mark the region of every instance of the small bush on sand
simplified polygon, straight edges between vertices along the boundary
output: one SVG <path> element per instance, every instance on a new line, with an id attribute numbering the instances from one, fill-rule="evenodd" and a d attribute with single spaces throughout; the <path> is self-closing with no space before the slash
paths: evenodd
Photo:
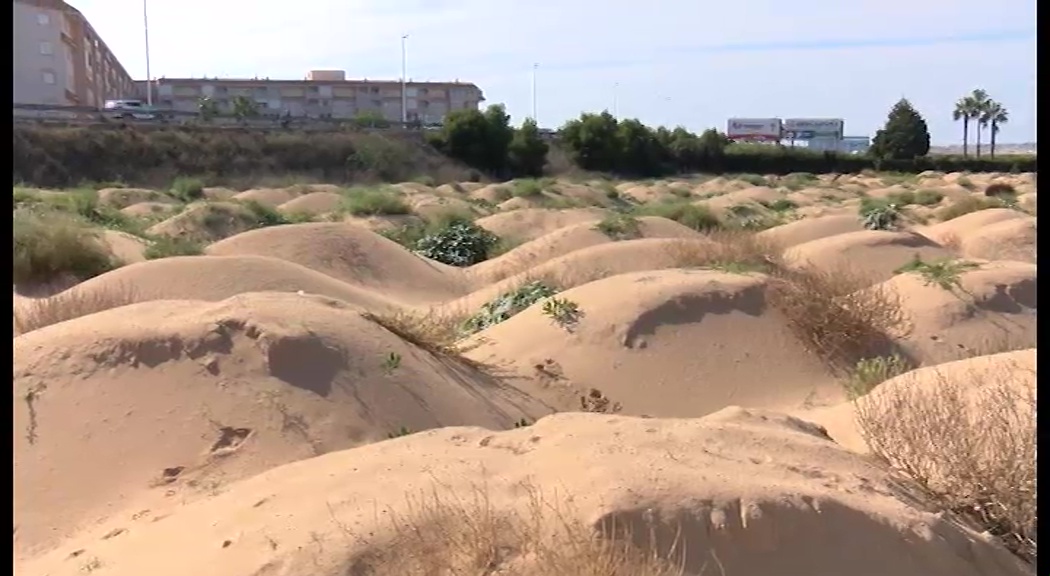
<path id="1" fill-rule="evenodd" d="M 556 294 L 557 290 L 540 281 L 532 281 L 522 285 L 511 291 L 502 294 L 498 297 L 484 305 L 481 310 L 469 318 L 463 323 L 462 332 L 463 336 L 475 333 L 502 322 L 517 314 L 538 301 Z"/>
<path id="2" fill-rule="evenodd" d="M 466 318 L 466 314 L 436 313 L 418 313 L 396 310 L 379 313 L 364 312 L 363 317 L 379 325 L 408 342 L 437 356 L 449 357 L 463 359 L 459 356 L 463 350 L 457 343 L 461 336 L 461 329 Z"/>
<path id="3" fill-rule="evenodd" d="M 444 228 L 421 238 L 416 245 L 416 250 L 422 255 L 433 260 L 453 266 L 464 267 L 472 265 L 487 259 L 491 250 L 498 244 L 499 238 L 487 230 L 471 222 L 457 221 Z"/>
<path id="4" fill-rule="evenodd" d="M 996 182 L 987 186 L 984 193 L 986 197 L 998 199 L 1007 205 L 1011 206 L 1016 204 L 1018 194 L 1013 186 L 1007 183 Z"/>
<path id="5" fill-rule="evenodd" d="M 96 232 L 68 217 L 57 215 L 44 215 L 18 210 L 13 214 L 14 242 L 14 253 L 13 278 L 16 285 L 44 284 L 71 277 L 81 281 L 118 268 L 121 264 Z"/>
<path id="6" fill-rule="evenodd" d="M 143 255 L 148 260 L 180 256 L 194 256 L 203 254 L 204 249 L 203 245 L 192 240 L 177 237 L 161 236 L 156 236 L 151 239 L 150 243 L 144 251 Z"/>
<path id="7" fill-rule="evenodd" d="M 444 486 L 407 495 L 404 506 L 384 510 L 389 537 L 381 541 L 371 541 L 359 556 L 351 559 L 345 573 L 378 576 L 466 575 L 547 576 L 683 576 L 684 553 L 677 538 L 668 546 L 658 540 L 655 522 L 648 526 L 649 537 L 636 533 L 633 525 L 604 518 L 591 525 L 583 522 L 566 498 L 551 499 L 531 484 L 525 484 L 527 503 L 520 509 L 502 509 L 490 500 L 487 486 L 475 486 L 466 496 Z M 357 537 L 353 529 L 334 517 L 335 522 L 350 537 Z M 716 567 L 701 573 L 719 576 Z"/>
<path id="8" fill-rule="evenodd" d="M 532 179 L 524 179 L 513 182 L 511 192 L 512 196 L 523 198 L 532 198 L 542 196 L 543 192 L 543 186 L 539 181 Z"/>
<path id="9" fill-rule="evenodd" d="M 676 239 L 668 243 L 666 250 L 667 257 L 674 267 L 685 268 L 709 268 L 739 273 L 746 272 L 770 272 L 780 251 L 775 244 L 749 231 L 741 230 L 718 230 L 710 232 L 704 238 L 690 238 Z"/>
<path id="10" fill-rule="evenodd" d="M 413 213 L 411 208 L 396 190 L 381 188 L 351 188 L 345 192 L 345 207 L 348 212 L 356 216 L 395 215 L 405 215 Z"/>
<path id="11" fill-rule="evenodd" d="M 922 189 L 915 193 L 914 203 L 921 206 L 932 206 L 938 204 L 943 200 L 944 196 L 942 193 L 935 190 Z"/>
<path id="12" fill-rule="evenodd" d="M 994 208 L 1005 207 L 1004 203 L 999 198 L 993 198 L 974 196 L 968 196 L 955 201 L 951 204 L 938 211 L 936 215 L 941 221 L 947 221 L 977 211 Z"/>
<path id="13" fill-rule="evenodd" d="M 180 200 L 187 203 L 204 198 L 204 182 L 198 178 L 184 177 L 179 177 L 174 180 L 171 187 L 171 194 Z"/>
<path id="14" fill-rule="evenodd" d="M 640 227 L 640 223 L 638 219 L 628 214 L 611 214 L 596 224 L 594 229 L 604 234 L 611 239 L 618 241 L 638 238 L 641 234 Z"/>
<path id="15" fill-rule="evenodd" d="M 1000 364 L 966 376 L 972 386 L 967 386 L 936 371 L 934 381 L 891 383 L 856 401 L 856 416 L 861 432 L 873 455 L 885 461 L 892 469 L 918 483 L 942 507 L 968 519 L 999 539 L 1022 559 L 1035 563 L 1037 549 L 1035 372 L 1016 366 Z"/>
<path id="16" fill-rule="evenodd" d="M 690 228 L 702 232 L 721 228 L 722 224 L 717 217 L 706 206 L 677 201 L 671 201 L 639 206 L 637 215 L 644 215 L 661 217 L 673 220 Z"/>
<path id="17" fill-rule="evenodd" d="M 268 205 L 252 200 L 243 203 L 251 213 L 255 221 L 255 227 L 259 228 L 283 225 L 292 223 L 285 215 L 274 208 Z"/>
<path id="18" fill-rule="evenodd" d="M 854 369 L 845 384 L 848 398 L 854 399 L 866 394 L 883 382 L 914 369 L 909 362 L 899 355 L 895 355 L 869 358 L 858 361 Z"/>
<path id="19" fill-rule="evenodd" d="M 27 301 L 14 308 L 14 328 L 17 336 L 48 326 L 69 320 L 138 302 L 137 292 L 127 285 L 118 285 L 94 290 L 85 290 L 74 287 L 50 297 Z"/>
<path id="20" fill-rule="evenodd" d="M 919 254 L 915 254 L 911 261 L 896 270 L 895 273 L 916 273 L 923 277 L 925 285 L 936 285 L 947 291 L 962 290 L 961 277 L 964 272 L 980 267 L 976 263 L 958 260 L 946 259 L 933 262 L 924 262 Z"/>
<path id="21" fill-rule="evenodd" d="M 886 205 L 872 206 L 866 209 L 862 204 L 860 213 L 864 227 L 869 230 L 895 230 L 897 227 L 901 218 L 900 212 L 895 204 L 884 204 Z"/>

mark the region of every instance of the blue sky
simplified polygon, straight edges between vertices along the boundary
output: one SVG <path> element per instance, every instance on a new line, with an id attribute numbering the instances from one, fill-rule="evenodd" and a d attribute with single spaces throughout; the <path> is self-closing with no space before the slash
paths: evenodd
<path id="1" fill-rule="evenodd" d="M 844 117 L 847 135 L 873 135 L 896 99 L 907 96 L 926 118 L 935 144 L 961 143 L 961 126 L 950 119 L 955 100 L 981 86 L 1010 110 L 1011 121 L 1000 133 L 1000 142 L 1035 141 L 1035 0 L 999 0 L 991 5 L 978 0 L 734 0 L 298 0 L 294 2 L 211 0 L 149 0 L 151 70 L 154 77 L 206 76 L 300 78 L 310 69 L 345 69 L 350 77 L 395 79 L 401 74 L 400 35 L 408 34 L 408 75 L 412 80 L 471 80 L 483 89 L 489 103 L 504 103 L 516 122 L 531 114 L 531 69 L 536 62 L 539 124 L 554 127 L 584 111 L 616 110 L 620 117 L 635 117 L 650 125 L 683 125 L 695 132 L 712 126 L 724 130 L 727 117 Z M 136 79 L 146 76 L 141 0 L 73 0 Z"/>

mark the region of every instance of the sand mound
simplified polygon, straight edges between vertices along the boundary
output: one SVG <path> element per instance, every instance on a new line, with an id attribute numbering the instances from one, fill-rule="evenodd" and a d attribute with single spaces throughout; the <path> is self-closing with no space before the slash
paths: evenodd
<path id="1" fill-rule="evenodd" d="M 962 240 L 987 226 L 1009 220 L 1032 218 L 1026 214 L 1007 208 L 993 208 L 969 213 L 950 220 L 932 225 L 922 229 L 921 233 L 937 242 L 944 243 L 952 243 Z"/>
<path id="2" fill-rule="evenodd" d="M 135 204 L 146 202 L 176 203 L 175 199 L 165 193 L 153 190 L 136 188 L 104 188 L 98 191 L 97 195 L 99 203 L 106 206 L 117 209 L 123 209 Z"/>
<path id="3" fill-rule="evenodd" d="M 493 282 L 535 267 L 542 263 L 577 250 L 614 241 L 605 234 L 595 228 L 595 223 L 584 222 L 565 227 L 525 243 L 493 259 L 478 264 L 469 268 L 469 274 L 482 283 Z M 643 217 L 638 219 L 638 238 L 686 238 L 697 237 L 698 233 L 690 228 L 668 219 L 660 217 Z"/>
<path id="4" fill-rule="evenodd" d="M 478 219 L 475 223 L 500 237 L 513 238 L 523 241 L 529 241 L 562 228 L 587 222 L 597 222 L 609 215 L 609 211 L 599 208 L 582 208 L 559 210 L 532 208 L 500 213 Z"/>
<path id="5" fill-rule="evenodd" d="M 778 312 L 768 308 L 765 297 L 766 279 L 761 275 L 747 276 L 710 271 L 677 269 L 630 273 L 599 280 L 561 293 L 558 297 L 577 303 L 583 315 L 571 332 L 544 314 L 539 303 L 467 340 L 478 346 L 467 353 L 470 358 L 512 369 L 520 379 L 519 386 L 533 394 L 599 388 L 612 400 L 622 403 L 625 413 L 659 416 L 700 416 L 734 404 L 761 407 L 784 407 L 819 397 L 839 399 L 842 391 L 831 380 L 822 364 L 799 344 Z M 770 366 L 777 366 L 777 383 L 771 386 L 768 379 Z"/>
<path id="6" fill-rule="evenodd" d="M 884 283 L 899 295 L 912 325 L 912 333 L 902 344 L 905 349 L 924 364 L 932 365 L 966 357 L 1035 346 L 1036 314 L 1036 265 L 1018 262 L 970 262 L 980 267 L 960 272 L 959 287 L 948 289 L 929 281 L 918 273 L 911 272 L 898 275 Z"/>
<path id="7" fill-rule="evenodd" d="M 160 202 L 140 202 L 121 209 L 120 212 L 128 216 L 135 217 L 147 217 L 161 215 L 167 215 L 177 211 L 181 208 L 178 204 L 172 204 Z"/>
<path id="8" fill-rule="evenodd" d="M 182 212 L 151 227 L 146 232 L 152 235 L 178 237 L 195 242 L 208 243 L 241 233 L 257 226 L 259 221 L 246 206 L 234 203 L 218 202 L 216 203 L 204 203 L 192 205 Z"/>
<path id="9" fill-rule="evenodd" d="M 965 236 L 960 242 L 960 251 L 964 256 L 992 260 L 1008 260 L 1036 263 L 1036 218 L 1029 217 L 1006 220 L 987 225 Z"/>
<path id="10" fill-rule="evenodd" d="M 532 419 L 550 412 L 540 404 L 462 364 L 436 358 L 362 316 L 358 309 L 324 297 L 256 292 L 220 302 L 168 301 L 138 304 L 55 325 L 15 339 L 15 397 L 21 399 L 16 410 L 16 509 L 20 549 L 42 546 L 141 497 L 190 499 L 277 465 L 386 438 L 403 427 L 415 431 L 449 425 L 474 425 L 506 430 L 523 417 Z"/>
<path id="11" fill-rule="evenodd" d="M 349 284 L 372 290 L 391 298 L 409 303 L 441 301 L 462 295 L 466 283 L 461 270 L 417 256 L 396 243 L 362 227 L 340 223 L 306 223 L 253 230 L 218 242 L 207 248 L 207 254 L 221 256 L 241 256 L 248 255 L 267 256 L 288 261 L 325 274 Z"/>
<path id="12" fill-rule="evenodd" d="M 449 213 L 472 215 L 483 215 L 488 214 L 477 206 L 459 198 L 439 196 L 426 193 L 415 193 L 404 198 L 414 213 L 426 219 L 433 219 Z"/>
<path id="13" fill-rule="evenodd" d="M 123 232 L 112 230 L 104 230 L 101 236 L 102 240 L 109 248 L 112 253 L 122 262 L 130 264 L 131 263 L 145 261 L 144 252 L 147 246 L 146 241 L 141 238 Z"/>
<path id="14" fill-rule="evenodd" d="M 785 224 L 759 232 L 758 236 L 782 247 L 786 248 L 812 241 L 847 233 L 858 232 L 865 230 L 863 224 L 857 216 L 833 215 L 806 219 Z"/>
<path id="15" fill-rule="evenodd" d="M 30 574 L 74 575 L 87 557 L 115 576 L 217 574 L 228 576 L 332 576 L 352 574 L 419 576 L 434 564 L 407 569 L 397 561 L 421 555 L 440 562 L 442 548 L 456 545 L 435 534 L 430 552 L 394 543 L 395 534 L 384 519 L 406 511 L 405 495 L 428 502 L 431 488 L 453 508 L 457 496 L 469 512 L 480 482 L 488 495 L 484 505 L 495 514 L 474 520 L 455 516 L 434 518 L 449 534 L 465 534 L 480 521 L 478 539 L 490 536 L 483 519 L 528 511 L 531 485 L 556 504 L 562 520 L 579 521 L 588 529 L 628 528 L 642 541 L 669 547 L 677 536 L 685 575 L 710 574 L 713 565 L 734 576 L 765 576 L 780 574 L 883 576 L 1018 576 L 1029 573 L 1008 552 L 942 516 L 927 512 L 880 468 L 832 443 L 819 427 L 783 415 L 732 408 L 699 420 L 657 420 L 586 414 L 557 414 L 524 429 L 497 433 L 472 427 L 438 430 L 289 464 L 232 485 L 228 491 L 162 516 L 117 517 L 48 555 L 15 567 Z M 484 557 L 491 573 L 537 576 L 599 573 L 597 567 L 559 570 L 540 564 L 514 539 L 505 547 L 495 543 L 501 553 Z M 554 529 L 559 513 L 539 515 L 539 533 Z M 73 561 L 65 557 L 78 547 L 84 551 Z M 119 528 L 118 537 L 101 538 Z"/>
<path id="16" fill-rule="evenodd" d="M 235 190 L 224 187 L 204 187 L 202 191 L 204 197 L 209 200 L 227 201 L 231 199 L 239 193 Z"/>
<path id="17" fill-rule="evenodd" d="M 794 246 L 785 252 L 786 260 L 796 265 L 811 265 L 823 270 L 849 269 L 868 276 L 875 282 L 887 280 L 893 276 L 896 269 L 904 265 L 917 255 L 927 262 L 950 257 L 951 252 L 924 236 L 911 232 L 902 232 L 863 230 L 810 241 Z"/>
<path id="18" fill-rule="evenodd" d="M 312 192 L 289 201 L 277 207 L 282 213 L 289 214 L 308 214 L 312 216 L 317 215 L 334 212 L 341 209 L 345 197 L 337 193 L 329 192 Z"/>
<path id="19" fill-rule="evenodd" d="M 720 211 L 731 208 L 736 205 L 750 203 L 759 204 L 765 202 L 772 202 L 784 198 L 784 194 L 768 187 L 762 186 L 749 186 L 749 187 L 727 193 L 704 201 L 711 209 Z"/>
<path id="20" fill-rule="evenodd" d="M 238 201 L 247 202 L 253 201 L 273 208 L 286 203 L 301 195 L 305 191 L 302 191 L 298 188 L 293 187 L 291 188 L 266 188 L 252 189 L 241 192 L 231 198 Z"/>
<path id="21" fill-rule="evenodd" d="M 117 269 L 77 285 L 74 289 L 100 293 L 119 291 L 122 287 L 134 292 L 139 301 L 164 300 L 196 300 L 217 301 L 248 292 L 302 292 L 326 296 L 376 311 L 395 306 L 395 302 L 378 293 L 347 284 L 322 273 L 282 259 L 251 255 L 233 256 L 200 256 L 174 257 L 137 263 Z"/>

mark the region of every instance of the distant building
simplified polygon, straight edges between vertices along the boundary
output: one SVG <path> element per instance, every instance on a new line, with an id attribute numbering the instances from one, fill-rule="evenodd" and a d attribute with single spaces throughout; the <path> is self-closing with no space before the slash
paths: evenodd
<path id="1" fill-rule="evenodd" d="M 220 112 L 232 112 L 234 99 L 239 96 L 252 99 L 262 114 L 275 115 L 285 112 L 295 116 L 334 118 L 350 118 L 371 114 L 398 123 L 402 116 L 402 86 L 399 80 L 346 79 L 345 72 L 340 70 L 317 70 L 309 72 L 303 80 L 276 80 L 265 78 L 240 79 L 218 78 L 161 78 L 152 84 L 154 103 L 158 108 L 189 112 L 198 112 L 200 99 L 207 97 L 214 101 Z M 428 123 L 440 123 L 451 110 L 477 109 L 485 99 L 482 92 L 475 84 L 456 82 L 408 82 L 406 86 L 407 120 Z M 146 82 L 139 82 L 141 98 L 146 99 Z"/>
<path id="2" fill-rule="evenodd" d="M 21 104 L 34 104 L 101 107 L 106 100 L 133 97 L 137 90 L 132 78 L 81 13 L 61 0 L 14 0 L 14 53 L 13 102 Z"/>

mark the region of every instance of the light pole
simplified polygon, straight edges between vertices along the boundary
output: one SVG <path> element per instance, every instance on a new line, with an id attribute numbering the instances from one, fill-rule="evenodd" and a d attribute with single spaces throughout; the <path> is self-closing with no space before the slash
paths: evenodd
<path id="1" fill-rule="evenodd" d="M 148 26 L 148 19 L 147 0 L 143 0 L 143 16 L 145 43 L 146 77 L 147 99 L 147 105 L 152 106 L 153 99 L 152 94 L 152 83 L 150 67 L 149 35 Z"/>
<path id="2" fill-rule="evenodd" d="M 534 63 L 532 67 L 531 87 L 532 109 L 532 118 L 538 127 L 537 102 L 537 75 L 538 63 Z"/>
<path id="3" fill-rule="evenodd" d="M 407 33 L 401 36 L 402 67 L 401 82 L 401 121 L 403 126 L 407 124 L 407 49 L 406 42 L 409 36 Z"/>
<path id="4" fill-rule="evenodd" d="M 613 89 L 613 116 L 618 119 L 618 90 L 619 82 L 615 82 Z"/>

